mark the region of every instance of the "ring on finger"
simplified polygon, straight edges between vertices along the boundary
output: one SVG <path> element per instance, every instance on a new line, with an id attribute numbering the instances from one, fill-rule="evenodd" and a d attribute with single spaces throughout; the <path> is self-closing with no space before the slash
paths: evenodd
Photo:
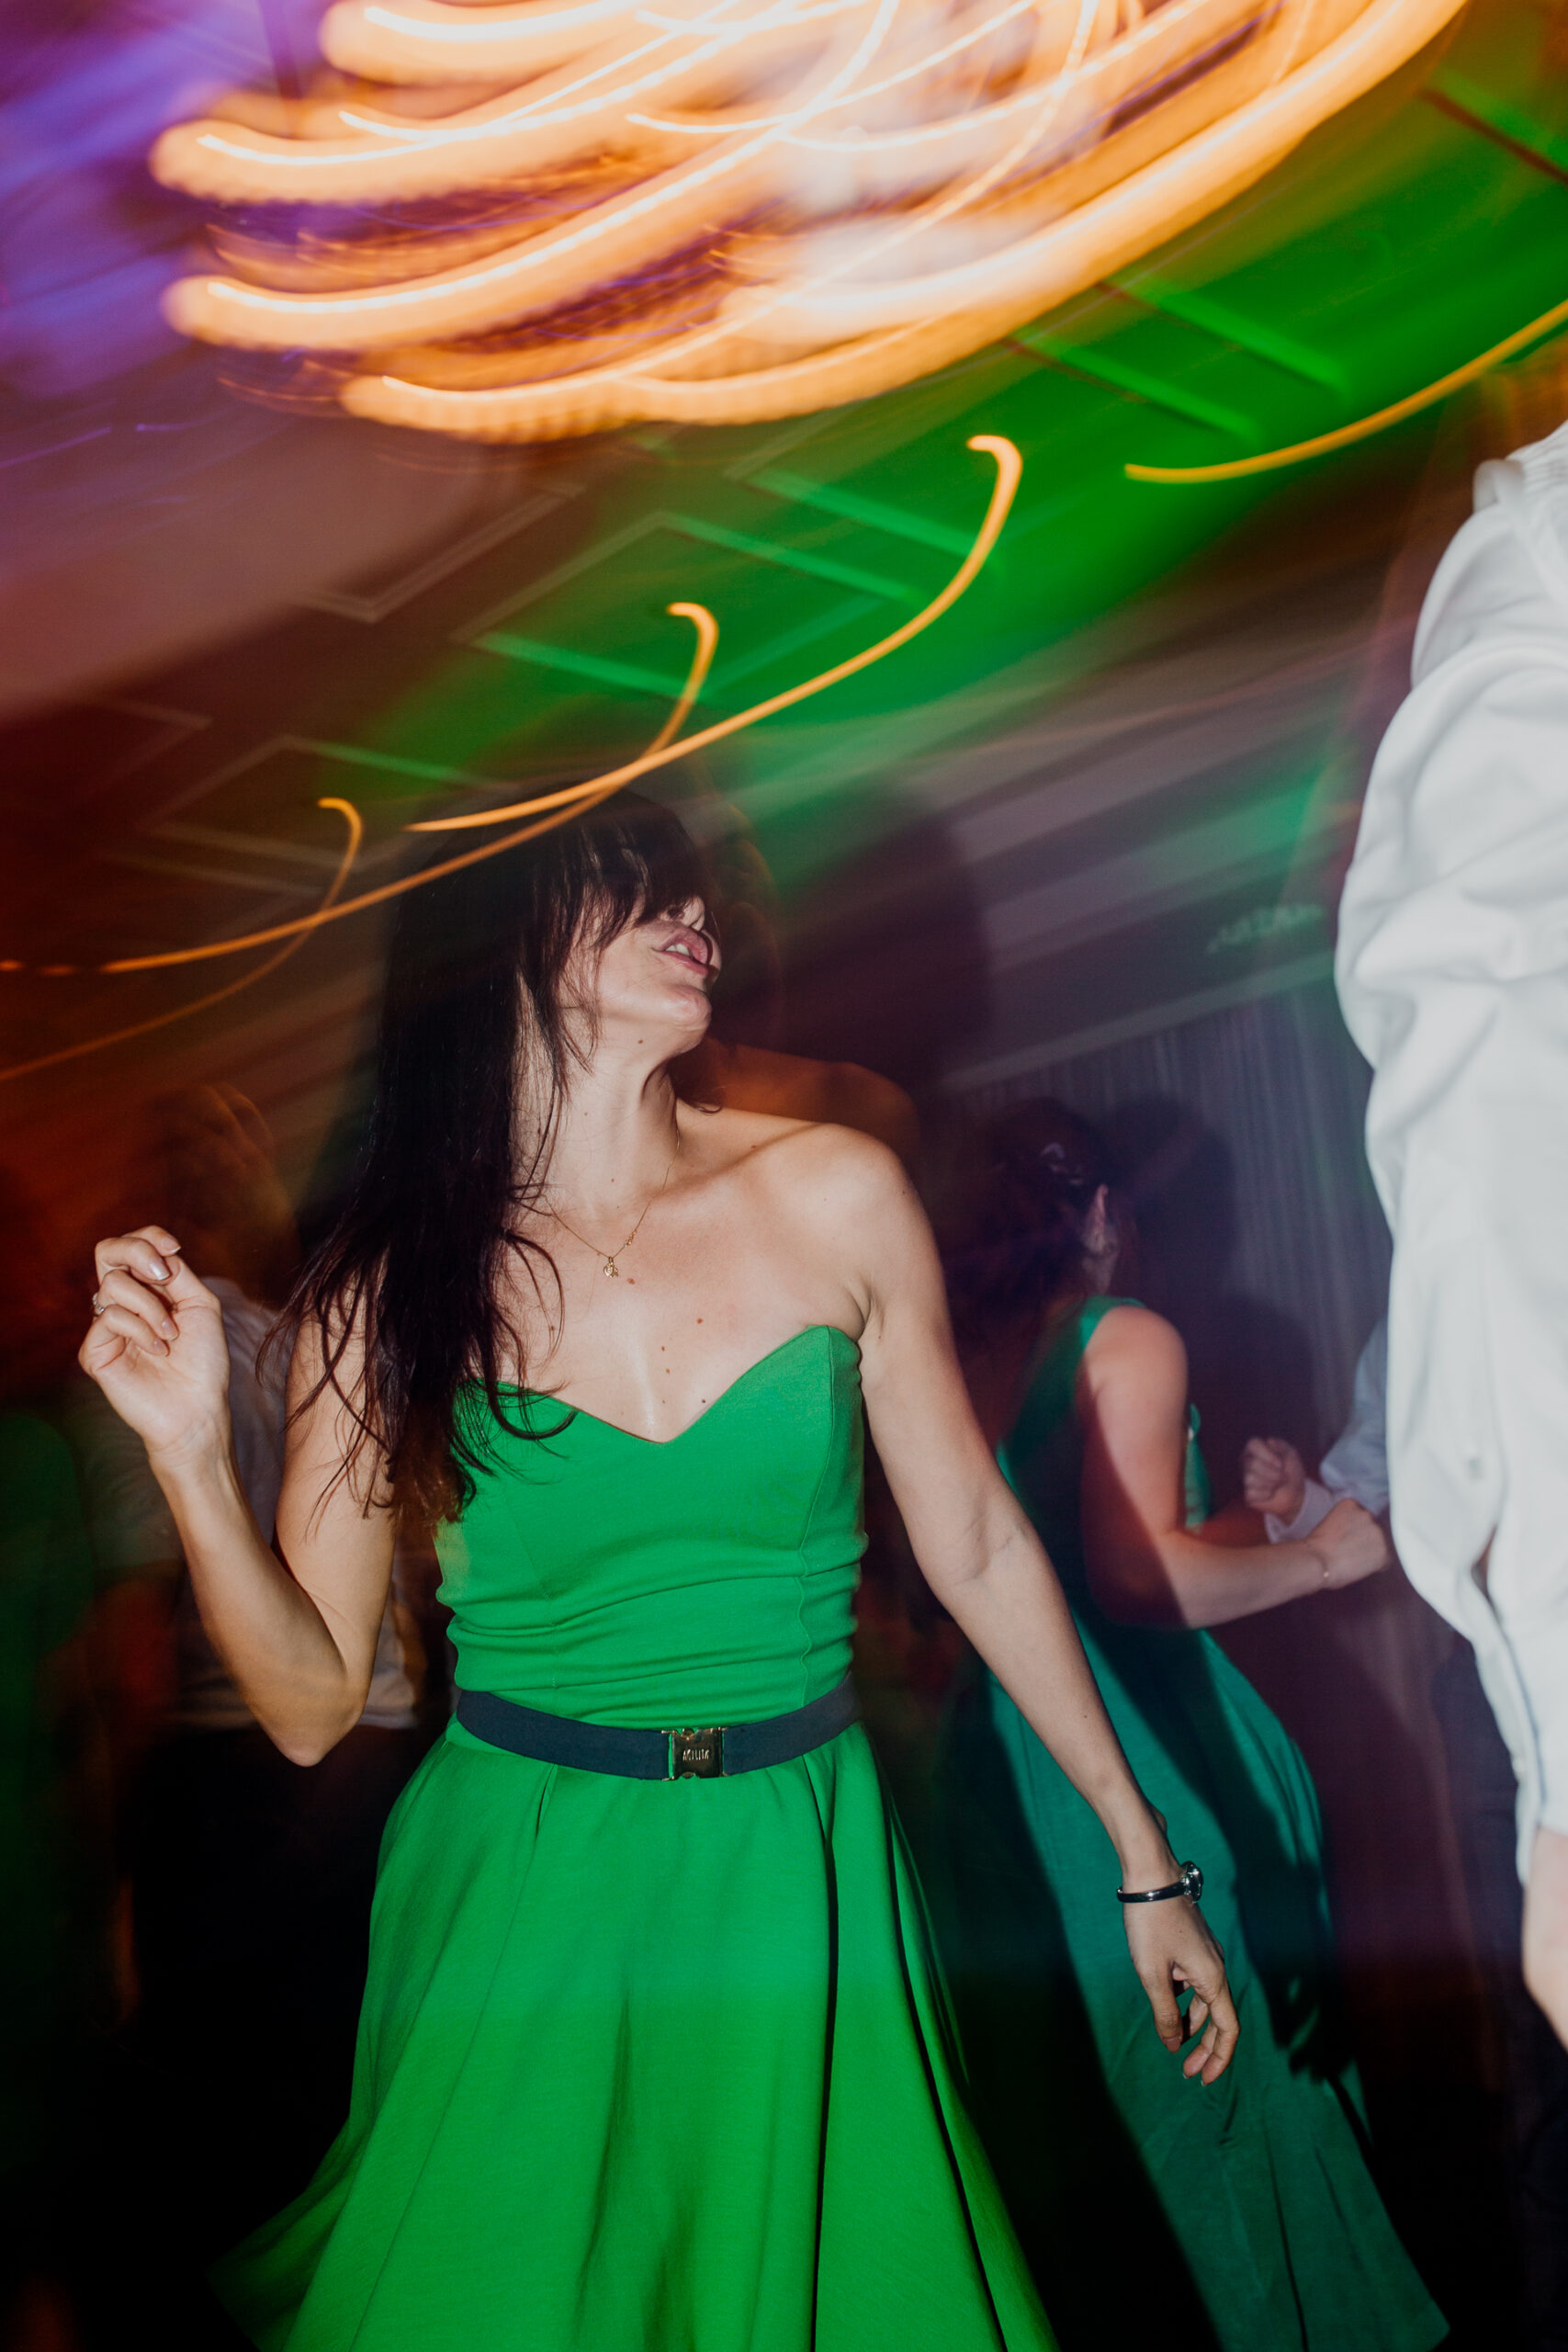
<path id="1" fill-rule="evenodd" d="M 100 1291 L 96 1290 L 92 1297 L 92 1312 L 95 1319 L 106 1313 L 111 1303 L 103 1298 Z M 105 1274 L 130 1271 L 122 1264 L 117 1263 L 105 1269 Z"/>

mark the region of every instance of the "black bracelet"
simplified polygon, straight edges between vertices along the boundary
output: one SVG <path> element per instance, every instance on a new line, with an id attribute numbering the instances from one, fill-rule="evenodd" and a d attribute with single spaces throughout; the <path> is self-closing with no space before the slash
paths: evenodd
<path id="1" fill-rule="evenodd" d="M 1201 1901 L 1203 1889 L 1203 1874 L 1196 1862 L 1190 1860 L 1181 1865 L 1179 1878 L 1172 1883 L 1152 1890 L 1130 1893 L 1119 1887 L 1116 1898 L 1122 1904 L 1155 1902 L 1188 1895 L 1195 1904 Z"/>

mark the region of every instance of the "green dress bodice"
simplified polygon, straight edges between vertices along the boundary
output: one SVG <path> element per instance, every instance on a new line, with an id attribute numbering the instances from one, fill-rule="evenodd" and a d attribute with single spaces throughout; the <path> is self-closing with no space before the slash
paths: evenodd
<path id="1" fill-rule="evenodd" d="M 1023 1501 L 1062 1581 L 1076 1603 L 1089 1597 L 1081 1531 L 1080 1498 L 1084 1434 L 1075 1408 L 1076 1385 L 1086 1346 L 1106 1314 L 1118 1306 L 1137 1303 L 1102 1295 L 1084 1301 L 1051 1334 L 1038 1356 L 1021 1407 L 997 1453 L 1004 1476 Z M 1212 1488 L 1199 1442 L 1200 1419 L 1196 1407 L 1190 1405 L 1183 1471 L 1183 1498 L 1187 1525 L 1194 1526 L 1209 1516 Z"/>
<path id="2" fill-rule="evenodd" d="M 504 1476 L 484 1477 L 464 1519 L 438 1532 L 444 1600 L 452 1609 L 459 1688 L 486 1690 L 545 1712 L 616 1724 L 746 1722 L 793 1710 L 835 1686 L 848 1671 L 861 1553 L 862 1424 L 856 1346 L 840 1329 L 818 1326 L 803 1331 L 750 1369 L 673 1440 L 654 1443 L 547 1397 L 522 1399 L 531 1427 L 558 1434 L 508 1447 Z"/>

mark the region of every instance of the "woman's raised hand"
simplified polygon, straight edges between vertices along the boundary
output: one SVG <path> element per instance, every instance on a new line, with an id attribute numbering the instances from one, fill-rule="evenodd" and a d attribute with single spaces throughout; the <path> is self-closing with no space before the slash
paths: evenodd
<path id="1" fill-rule="evenodd" d="M 1382 1523 L 1353 1498 L 1346 1498 L 1335 1505 L 1306 1541 L 1324 1565 L 1323 1585 L 1333 1589 L 1355 1583 L 1390 1565 L 1393 1554 Z"/>
<path id="2" fill-rule="evenodd" d="M 152 1226 L 97 1243 L 95 1252 L 97 1283 L 93 1320 L 79 1352 L 79 1362 L 123 1419 L 142 1437 L 151 1456 L 190 1461 L 209 1448 L 227 1453 L 230 1441 L 228 1408 L 229 1355 L 220 1303 L 180 1259 L 178 1240 L 164 1228 Z"/>
<path id="3" fill-rule="evenodd" d="M 1226 1978 L 1223 1951 L 1195 1903 L 1185 1894 L 1153 1904 L 1130 1904 L 1124 1907 L 1124 1922 L 1132 1961 L 1149 1999 L 1158 2037 L 1174 2054 L 1189 2038 L 1192 2045 L 1182 2063 L 1183 2075 L 1211 2085 L 1228 2068 L 1239 2038 L 1239 2023 Z M 1193 1996 L 1184 2023 L 1179 2006 L 1179 1994 L 1190 1987 Z"/>

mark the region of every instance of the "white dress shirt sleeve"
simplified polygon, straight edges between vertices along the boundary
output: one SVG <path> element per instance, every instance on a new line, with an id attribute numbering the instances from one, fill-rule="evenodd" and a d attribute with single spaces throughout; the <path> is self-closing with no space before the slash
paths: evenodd
<path id="1" fill-rule="evenodd" d="M 1387 1411 L 1388 1326 L 1386 1317 L 1378 1322 L 1363 1349 L 1355 1370 L 1351 1410 L 1345 1427 L 1319 1466 L 1322 1484 L 1334 1500 L 1351 1497 L 1376 1517 L 1388 1510 L 1390 1497 L 1386 1426 Z"/>
<path id="2" fill-rule="evenodd" d="M 1393 720 L 1374 766 L 1341 910 L 1337 980 L 1348 1024 L 1375 1072 L 1367 1125 L 1369 1157 L 1395 1240 L 1389 1322 L 1387 1446 L 1394 1541 L 1411 1581 L 1470 1640 L 1518 1776 L 1521 1866 L 1539 1821 L 1568 1833 L 1568 427 L 1477 474 L 1476 511 L 1445 554 L 1427 599 L 1416 640 L 1412 693 Z"/>
<path id="3" fill-rule="evenodd" d="M 1270 1544 L 1302 1541 L 1308 1537 L 1326 1517 L 1339 1498 L 1318 1480 L 1308 1476 L 1304 1480 L 1303 1499 L 1295 1515 L 1288 1521 L 1273 1513 L 1264 1513 L 1266 1533 Z"/>

